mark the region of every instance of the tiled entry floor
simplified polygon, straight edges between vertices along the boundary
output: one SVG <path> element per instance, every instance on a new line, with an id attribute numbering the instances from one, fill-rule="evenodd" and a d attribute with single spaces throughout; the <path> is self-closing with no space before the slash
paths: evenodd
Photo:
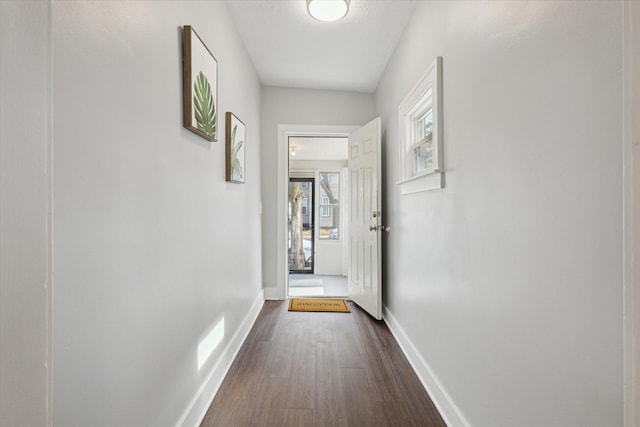
<path id="1" fill-rule="evenodd" d="M 313 297 L 317 296 L 340 297 L 347 297 L 347 278 L 342 276 L 325 276 L 306 274 L 289 274 L 289 291 L 288 296 L 299 297 Z"/>

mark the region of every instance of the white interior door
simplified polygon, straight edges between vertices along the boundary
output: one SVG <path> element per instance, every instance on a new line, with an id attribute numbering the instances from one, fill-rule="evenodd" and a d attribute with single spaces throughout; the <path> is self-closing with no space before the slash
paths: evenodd
<path id="1" fill-rule="evenodd" d="M 381 257 L 381 237 L 383 228 L 381 220 L 381 119 L 377 118 L 349 135 L 349 158 L 348 162 L 350 197 L 349 216 L 349 243 L 348 294 L 351 299 L 376 319 L 382 318 Z"/>

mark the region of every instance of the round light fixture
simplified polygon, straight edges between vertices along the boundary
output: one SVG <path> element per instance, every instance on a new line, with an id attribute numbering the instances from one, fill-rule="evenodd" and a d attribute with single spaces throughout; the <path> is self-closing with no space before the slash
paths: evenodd
<path id="1" fill-rule="evenodd" d="M 349 0 L 307 0 L 307 8 L 310 15 L 315 19 L 326 22 L 336 21 L 346 16 L 349 9 Z"/>

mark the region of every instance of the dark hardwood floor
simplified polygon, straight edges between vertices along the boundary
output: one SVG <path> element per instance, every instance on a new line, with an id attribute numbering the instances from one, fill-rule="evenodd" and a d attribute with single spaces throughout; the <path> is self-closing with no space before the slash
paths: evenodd
<path id="1" fill-rule="evenodd" d="M 351 302 L 351 313 L 319 313 L 287 312 L 287 301 L 267 301 L 221 386 L 201 425 L 206 427 L 217 426 L 446 426 L 384 322 L 375 321 Z"/>

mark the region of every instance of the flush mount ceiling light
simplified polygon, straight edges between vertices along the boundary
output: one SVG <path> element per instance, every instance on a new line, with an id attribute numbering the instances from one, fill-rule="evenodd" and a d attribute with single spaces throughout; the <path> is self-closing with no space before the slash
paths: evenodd
<path id="1" fill-rule="evenodd" d="M 310 15 L 315 19 L 326 22 L 336 21 L 344 17 L 347 13 L 349 9 L 349 0 L 307 0 L 307 8 Z"/>

